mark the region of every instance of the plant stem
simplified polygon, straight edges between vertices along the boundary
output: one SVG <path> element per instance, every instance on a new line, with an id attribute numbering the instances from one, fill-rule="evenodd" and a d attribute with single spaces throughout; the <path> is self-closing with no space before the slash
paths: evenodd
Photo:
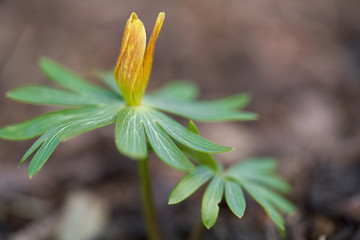
<path id="1" fill-rule="evenodd" d="M 204 233 L 204 232 L 206 229 L 204 226 L 202 221 L 200 217 L 200 221 L 197 222 L 195 226 L 192 230 L 188 239 L 189 240 L 200 240 L 202 237 Z"/>
<path id="2" fill-rule="evenodd" d="M 148 159 L 142 159 L 144 160 L 139 160 L 139 173 L 141 189 L 143 214 L 146 226 L 149 240 L 160 240 L 162 239 L 158 225 L 158 223 L 153 202 L 149 172 L 148 167 Z"/>

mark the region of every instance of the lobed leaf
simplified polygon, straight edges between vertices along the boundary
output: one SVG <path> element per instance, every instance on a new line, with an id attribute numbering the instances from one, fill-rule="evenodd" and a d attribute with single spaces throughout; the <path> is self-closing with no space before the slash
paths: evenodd
<path id="1" fill-rule="evenodd" d="M 191 120 L 190 119 L 188 126 L 188 130 L 189 130 L 194 133 L 198 135 L 200 135 L 200 133 L 195 123 Z"/>
<path id="2" fill-rule="evenodd" d="M 43 166 L 60 142 L 61 140 L 58 135 L 53 135 L 53 136 L 45 140 L 45 141 L 38 150 L 30 163 L 28 170 L 28 176 L 33 177 Z"/>
<path id="3" fill-rule="evenodd" d="M 92 104 L 99 104 L 99 100 L 97 99 L 87 97 L 78 95 L 51 87 L 34 85 L 22 87 L 7 92 L 7 97 L 13 100 L 27 103 L 43 105 L 66 106 L 76 106 Z"/>
<path id="4" fill-rule="evenodd" d="M 230 109 L 228 110 L 240 109 L 246 107 L 250 101 L 250 97 L 249 94 L 243 93 L 239 94 L 238 94 L 224 98 L 215 100 L 206 101 L 202 102 L 203 105 L 207 105 L 210 107 L 215 107 L 221 109 Z"/>
<path id="5" fill-rule="evenodd" d="M 117 85 L 114 77 L 113 72 L 109 71 L 97 71 L 96 74 L 96 76 L 102 80 L 109 88 L 110 89 L 120 97 L 122 98 L 121 93 Z"/>
<path id="6" fill-rule="evenodd" d="M 288 193 L 291 191 L 291 187 L 285 180 L 273 173 L 277 165 L 276 159 L 270 158 L 253 158 L 238 163 L 233 166 L 227 170 L 226 175 L 230 177 L 235 179 L 241 183 L 243 181 L 252 181 L 272 188 L 284 193 Z"/>
<path id="7" fill-rule="evenodd" d="M 162 128 L 168 134 L 173 138 L 179 142 L 190 148 L 201 152 L 214 153 L 220 153 L 230 151 L 234 149 L 232 148 L 218 145 L 210 141 L 187 129 L 180 124 L 175 121 L 164 114 L 160 112 L 155 110 L 149 109 L 149 113 L 152 119 L 154 119 Z"/>
<path id="8" fill-rule="evenodd" d="M 21 159 L 19 164 L 18 166 L 20 167 L 32 153 L 36 151 L 48 138 L 50 136 L 51 136 L 53 129 L 50 130 L 44 134 L 39 138 L 35 141 L 35 142 L 25 153 Z"/>
<path id="9" fill-rule="evenodd" d="M 266 186 L 281 192 L 284 193 L 290 193 L 291 191 L 291 186 L 285 180 L 278 176 L 274 174 L 262 174 L 258 173 L 260 174 L 248 175 L 243 175 L 238 177 L 241 181 L 242 179 L 247 180 L 251 180 L 255 183 Z"/>
<path id="10" fill-rule="evenodd" d="M 184 200 L 190 196 L 191 195 L 206 182 L 213 176 L 213 172 L 208 168 L 204 166 L 199 166 L 194 169 L 194 170 L 187 174 L 179 181 L 170 194 L 168 204 L 176 204 Z"/>
<path id="11" fill-rule="evenodd" d="M 277 210 L 276 209 L 271 203 L 268 198 L 268 197 L 264 192 L 260 186 L 255 184 L 250 181 L 245 181 L 247 182 L 242 182 L 241 184 L 245 189 L 252 197 L 256 201 L 260 204 L 269 216 L 281 231 L 285 230 L 284 224 L 284 220 Z"/>
<path id="12" fill-rule="evenodd" d="M 198 90 L 195 84 L 191 82 L 185 81 L 174 81 L 169 83 L 159 90 L 156 91 L 148 95 L 147 98 L 152 99 L 156 99 L 156 101 L 166 101 L 170 100 L 185 101 L 189 101 L 193 100 L 197 97 L 198 93 Z"/>
<path id="13" fill-rule="evenodd" d="M 221 201 L 223 195 L 224 189 L 224 184 L 223 180 L 219 177 L 215 176 L 210 183 L 207 188 L 203 196 L 201 208 L 202 221 L 206 228 L 209 229 L 215 224 L 218 216 L 219 211 L 219 207 L 218 205 Z"/>
<path id="14" fill-rule="evenodd" d="M 253 187 L 254 189 L 254 185 L 256 187 L 257 191 L 273 205 L 279 210 L 289 214 L 294 212 L 296 211 L 296 207 L 289 201 L 276 192 L 270 189 L 263 185 L 259 184 L 255 182 L 250 182 L 252 188 Z M 249 184 L 250 183 L 246 182 L 245 183 L 249 185 Z"/>
<path id="15" fill-rule="evenodd" d="M 283 179 L 274 174 L 266 173 L 250 172 L 240 173 L 238 174 L 234 172 L 229 172 L 231 173 L 226 173 L 226 175 L 240 182 L 245 181 L 252 181 L 266 186 L 284 193 L 290 193 L 291 191 L 291 186 Z"/>
<path id="16" fill-rule="evenodd" d="M 48 58 L 42 57 L 39 62 L 39 66 L 42 71 L 49 79 L 62 86 L 68 89 L 81 94 L 86 95 L 96 95 L 108 97 L 113 98 L 115 94 L 102 88 L 87 81 L 70 70 L 61 65 L 55 61 Z"/>
<path id="17" fill-rule="evenodd" d="M 141 111 L 144 126 L 147 137 L 152 148 L 158 157 L 164 162 L 170 166 L 178 170 L 183 171 L 190 171 L 194 168 L 193 164 L 189 161 L 170 138 L 164 130 L 157 124 L 154 121 L 151 114 L 148 114 L 148 111 Z"/>
<path id="18" fill-rule="evenodd" d="M 259 157 L 257 158 L 250 158 L 237 163 L 227 170 L 228 175 L 229 174 L 240 175 L 244 174 L 263 173 L 270 172 L 275 170 L 277 166 L 277 162 L 276 159 L 267 157 Z"/>
<path id="19" fill-rule="evenodd" d="M 59 126 L 64 128 L 61 131 L 61 139 L 66 140 L 80 134 L 114 123 L 120 111 L 125 105 L 119 104 L 114 104 L 116 105 L 103 106 L 99 108 L 90 114 L 86 116 L 82 116 L 78 118 L 72 119 L 73 122 L 67 123 L 63 126 Z"/>
<path id="20" fill-rule="evenodd" d="M 213 170 L 215 172 L 219 172 L 220 170 L 220 168 L 214 157 L 209 154 L 211 156 L 206 156 L 208 155 L 207 153 L 199 152 L 195 150 L 189 148 L 181 144 L 177 143 L 178 148 L 190 159 L 192 160 L 199 165 L 206 166 Z"/>
<path id="21" fill-rule="evenodd" d="M 146 138 L 141 118 L 137 111 L 137 107 L 126 107 L 121 111 L 116 120 L 115 133 L 115 139 L 118 150 L 127 156 L 133 158 L 137 160 L 141 160 L 147 158 L 147 147 Z"/>
<path id="22" fill-rule="evenodd" d="M 226 181 L 225 184 L 225 195 L 226 201 L 230 209 L 237 217 L 241 218 L 244 214 L 246 207 L 246 203 L 244 195 L 240 185 L 236 182 L 230 181 Z"/>
<path id="23" fill-rule="evenodd" d="M 92 107 L 85 108 L 75 108 L 56 111 L 44 114 L 29 120 L 19 123 L 7 126 L 0 128 L 0 138 L 8 140 L 24 140 L 32 138 L 40 135 L 44 133 L 53 127 L 54 127 L 71 119 L 91 113 L 95 109 Z"/>
<path id="24" fill-rule="evenodd" d="M 240 100 L 239 97 L 233 97 L 229 99 L 224 99 L 212 101 L 194 102 L 182 101 L 178 101 L 170 99 L 165 101 L 152 98 L 147 98 L 145 102 L 152 106 L 161 110 L 193 120 L 207 122 L 234 121 L 251 121 L 257 119 L 257 115 L 253 113 L 240 111 L 238 111 L 230 107 L 245 105 L 245 100 Z M 239 104 L 235 102 L 234 99 L 239 100 Z M 246 97 L 242 96 L 241 99 L 246 99 Z"/>
<path id="25" fill-rule="evenodd" d="M 107 125 L 115 121 L 116 116 L 119 112 L 120 106 L 116 105 L 117 106 L 110 106 L 106 108 L 102 108 L 96 109 L 90 114 L 78 117 L 53 128 L 48 131 L 39 138 L 30 148 L 25 154 L 21 160 L 20 165 L 37 149 L 40 147 L 37 153 L 33 157 L 29 166 L 29 176 L 31 177 L 35 175 L 42 167 L 48 159 L 54 150 L 61 140 L 65 140 L 85 132 Z"/>
<path id="26" fill-rule="evenodd" d="M 208 167 L 214 171 L 219 172 L 221 168 L 222 169 L 221 165 L 219 164 L 211 154 L 197 151 L 189 148 L 182 144 L 178 142 L 177 143 L 177 144 L 179 148 L 186 156 L 200 165 L 203 165 Z M 194 133 L 198 135 L 199 135 L 199 132 L 196 126 L 193 121 L 190 121 L 188 127 L 189 130 Z"/>

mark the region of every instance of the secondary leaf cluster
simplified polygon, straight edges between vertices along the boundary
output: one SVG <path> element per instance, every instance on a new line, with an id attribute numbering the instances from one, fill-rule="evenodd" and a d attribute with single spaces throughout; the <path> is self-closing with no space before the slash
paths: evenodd
<path id="1" fill-rule="evenodd" d="M 188 156 L 199 164 L 195 169 L 188 173 L 180 180 L 171 193 L 169 199 L 169 204 L 176 204 L 186 199 L 207 182 L 210 181 L 203 195 L 201 209 L 202 221 L 207 228 L 211 228 L 215 223 L 217 219 L 219 211 L 219 204 L 225 194 L 225 200 L 229 208 L 237 217 L 241 218 L 244 214 L 246 207 L 246 203 L 244 195 L 244 190 L 256 201 L 260 204 L 280 230 L 284 230 L 284 220 L 280 213 L 293 213 L 297 208 L 289 201 L 282 196 L 282 194 L 288 194 L 291 189 L 290 185 L 283 179 L 278 176 L 275 171 L 277 166 L 276 160 L 271 158 L 255 158 L 244 160 L 225 170 L 221 166 L 212 155 L 205 153 L 196 154 L 192 151 L 186 151 L 186 147 L 183 147 Z M 195 125 L 191 121 L 188 128 L 197 133 Z"/>

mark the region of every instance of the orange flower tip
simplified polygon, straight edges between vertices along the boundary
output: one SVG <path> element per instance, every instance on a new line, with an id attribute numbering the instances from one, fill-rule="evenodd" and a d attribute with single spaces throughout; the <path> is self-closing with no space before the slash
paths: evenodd
<path id="1" fill-rule="evenodd" d="M 158 19 L 160 20 L 160 18 L 163 22 L 165 18 L 165 12 L 160 12 L 158 15 Z"/>
<path id="2" fill-rule="evenodd" d="M 136 13 L 134 12 L 132 12 L 130 18 L 128 18 L 132 20 L 130 21 L 136 20 L 134 19 L 138 19 L 138 17 Z"/>
<path id="3" fill-rule="evenodd" d="M 160 12 L 158 15 L 158 17 L 157 17 L 154 29 L 156 29 L 156 39 L 157 37 L 157 36 L 159 33 L 161 29 L 165 18 L 165 14 L 164 12 Z"/>

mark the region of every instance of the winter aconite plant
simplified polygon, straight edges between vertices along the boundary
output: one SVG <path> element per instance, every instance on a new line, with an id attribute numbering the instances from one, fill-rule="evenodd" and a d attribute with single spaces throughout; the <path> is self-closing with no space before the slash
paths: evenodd
<path id="1" fill-rule="evenodd" d="M 280 195 L 288 192 L 290 188 L 288 184 L 274 173 L 276 162 L 272 159 L 251 159 L 238 163 L 226 170 L 222 166 L 211 154 L 230 151 L 234 148 L 218 145 L 200 136 L 193 122 L 186 128 L 165 114 L 166 112 L 199 122 L 244 121 L 256 120 L 256 114 L 239 110 L 246 106 L 249 101 L 248 95 L 240 94 L 219 100 L 203 101 L 196 101 L 197 88 L 189 82 L 173 82 L 153 93 L 144 95 L 151 72 L 155 44 L 165 17 L 164 13 L 159 14 L 147 46 L 145 28 L 134 12 L 126 23 L 119 56 L 114 73 L 102 72 L 98 75 L 107 85 L 108 89 L 100 87 L 89 82 L 52 60 L 44 58 L 39 61 L 39 67 L 47 77 L 62 88 L 34 85 L 25 86 L 8 92 L 7 96 L 11 99 L 27 103 L 43 105 L 59 106 L 63 108 L 21 123 L 0 128 L 0 137 L 9 140 L 23 140 L 40 136 L 24 155 L 18 165 L 22 164 L 34 153 L 27 172 L 31 178 L 41 169 L 60 142 L 78 135 L 115 122 L 115 142 L 119 152 L 130 158 L 138 160 L 143 200 L 144 214 L 150 239 L 161 239 L 156 220 L 152 200 L 147 162 L 148 151 L 152 150 L 167 165 L 186 174 L 175 187 L 169 198 L 169 204 L 177 204 L 189 196 L 207 181 L 211 180 L 204 194 L 201 210 L 203 223 L 208 229 L 215 224 L 219 209 L 218 205 L 225 194 L 225 199 L 229 207 L 237 217 L 242 217 L 246 207 L 243 189 L 260 204 L 280 229 L 284 229 L 284 222 L 278 211 L 289 212 L 294 210 L 293 205 Z"/>

